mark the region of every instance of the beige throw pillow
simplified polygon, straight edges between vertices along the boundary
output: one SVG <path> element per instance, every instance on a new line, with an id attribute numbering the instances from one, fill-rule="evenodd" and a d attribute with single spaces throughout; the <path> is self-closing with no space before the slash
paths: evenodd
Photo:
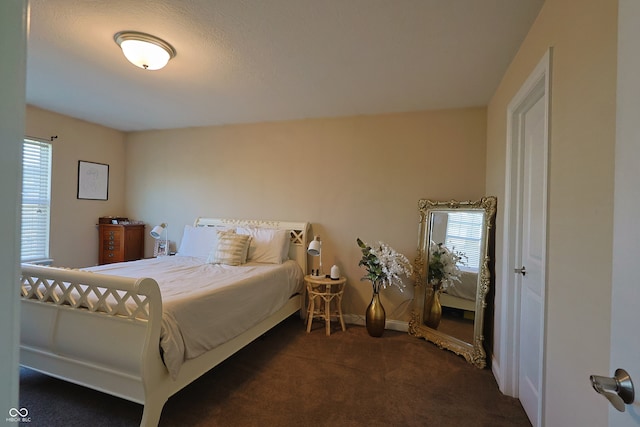
<path id="1" fill-rule="evenodd" d="M 217 246 L 214 247 L 209 255 L 208 262 L 214 264 L 222 264 L 236 266 L 246 263 L 247 254 L 250 243 L 251 237 L 247 235 L 237 234 L 234 232 L 225 231 L 223 232 L 218 232 L 218 239 Z"/>

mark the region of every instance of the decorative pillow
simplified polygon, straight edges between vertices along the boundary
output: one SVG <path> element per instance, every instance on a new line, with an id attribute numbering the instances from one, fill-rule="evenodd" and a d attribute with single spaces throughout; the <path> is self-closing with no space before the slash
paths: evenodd
<path id="1" fill-rule="evenodd" d="M 238 227 L 235 232 L 238 234 L 251 236 L 251 241 L 248 256 L 248 261 L 279 264 L 288 259 L 288 255 L 290 240 L 290 236 L 288 230 L 266 228 L 248 227 Z"/>
<path id="2" fill-rule="evenodd" d="M 247 254 L 251 239 L 251 236 L 247 235 L 236 234 L 235 231 L 220 231 L 218 234 L 218 239 L 217 246 L 212 249 L 207 260 L 208 263 L 217 264 L 224 264 L 234 266 L 240 265 L 245 263 L 247 259 Z"/>
<path id="3" fill-rule="evenodd" d="M 217 239 L 217 235 L 218 229 L 211 227 L 197 227 L 186 225 L 183 234 L 182 239 L 176 256 L 189 256 L 198 257 L 206 259 L 212 249 L 216 245 Z"/>

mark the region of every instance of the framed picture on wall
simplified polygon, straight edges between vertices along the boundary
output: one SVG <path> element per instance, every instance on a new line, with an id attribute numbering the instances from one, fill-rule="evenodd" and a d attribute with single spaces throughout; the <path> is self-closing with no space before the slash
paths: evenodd
<path id="1" fill-rule="evenodd" d="M 96 200 L 108 200 L 109 166 L 110 165 L 85 161 L 80 160 L 78 163 L 78 177 L 77 198 L 79 199 Z"/>

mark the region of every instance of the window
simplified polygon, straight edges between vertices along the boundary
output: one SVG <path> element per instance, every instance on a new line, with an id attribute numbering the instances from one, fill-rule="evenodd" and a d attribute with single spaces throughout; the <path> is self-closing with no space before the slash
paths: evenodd
<path id="1" fill-rule="evenodd" d="M 52 150 L 51 143 L 25 139 L 23 145 L 22 217 L 21 240 L 21 260 L 25 262 L 42 261 L 49 261 L 50 197 L 51 165 L 51 158 Z"/>
<path id="2" fill-rule="evenodd" d="M 480 252 L 483 224 L 483 212 L 450 212 L 448 216 L 445 245 L 448 248 L 453 248 L 457 251 L 466 254 L 465 264 L 460 265 L 472 271 L 478 271 L 480 264 Z"/>

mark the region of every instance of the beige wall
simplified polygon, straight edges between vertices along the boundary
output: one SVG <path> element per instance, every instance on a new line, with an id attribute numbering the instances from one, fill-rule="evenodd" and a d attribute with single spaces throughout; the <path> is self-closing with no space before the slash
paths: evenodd
<path id="1" fill-rule="evenodd" d="M 505 153 L 507 105 L 548 48 L 553 45 L 551 96 L 551 127 L 549 170 L 549 198 L 548 263 L 546 344 L 544 386 L 545 426 L 566 426 L 607 425 L 607 402 L 592 391 L 588 381 L 589 373 L 609 371 L 609 339 L 611 290 L 614 153 L 615 130 L 617 5 L 616 0 L 546 0 L 541 13 L 508 70 L 488 107 L 487 128 L 487 192 L 504 197 Z M 497 236 L 497 253 L 501 255 L 504 206 L 498 213 Z M 500 302 L 503 277 L 497 277 L 496 301 Z M 494 349 L 497 364 L 510 355 L 500 354 L 497 344 Z M 497 322 L 495 335 L 498 339 L 501 325 Z M 501 272 L 502 264 L 499 257 L 496 271 Z"/>
<path id="2" fill-rule="evenodd" d="M 358 264 L 361 254 L 356 244 L 357 236 L 371 243 L 382 240 L 412 259 L 416 255 L 417 233 L 417 202 L 419 198 L 448 199 L 476 199 L 484 195 L 486 116 L 485 108 L 466 109 L 389 115 L 294 121 L 131 133 L 127 137 L 126 151 L 127 167 L 127 210 L 129 214 L 150 224 L 168 222 L 170 240 L 179 242 L 185 224 L 191 224 L 197 216 L 261 219 L 301 220 L 311 222 L 314 233 L 320 234 L 323 241 L 323 262 L 326 273 L 335 262 L 349 280 L 343 306 L 344 312 L 362 316 L 371 296 L 371 286 L 358 280 L 364 275 Z M 384 291 L 382 297 L 389 319 L 407 320 L 412 289 L 408 289 L 403 295 L 392 289 Z M 146 254 L 152 251 L 152 241 L 147 235 Z"/>
<path id="3" fill-rule="evenodd" d="M 124 187 L 125 181 L 125 136 L 122 132 L 34 107 L 28 106 L 26 113 L 26 125 L 25 134 L 34 137 L 48 138 L 53 135 L 59 136 L 53 141 L 50 253 L 56 266 L 77 267 L 95 265 L 98 261 L 98 234 L 96 226 L 99 217 L 109 215 L 126 215 Z M 107 201 L 77 200 L 78 160 L 109 164 L 109 193 Z"/>

